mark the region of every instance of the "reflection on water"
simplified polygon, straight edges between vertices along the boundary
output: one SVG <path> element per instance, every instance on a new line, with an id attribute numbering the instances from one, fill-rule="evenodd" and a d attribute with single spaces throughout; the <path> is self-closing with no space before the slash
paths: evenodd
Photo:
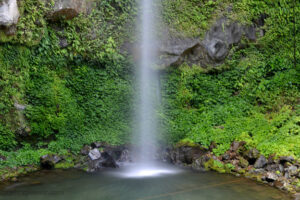
<path id="1" fill-rule="evenodd" d="M 179 173 L 183 170 L 181 170 L 173 166 L 163 164 L 155 162 L 151 162 L 151 164 L 150 165 L 140 164 L 127 164 L 124 168 L 117 171 L 112 171 L 111 173 L 112 175 L 121 177 L 126 178 L 146 178 L 164 176 Z"/>
<path id="2" fill-rule="evenodd" d="M 121 176 L 124 172 L 124 168 L 117 170 L 108 170 L 97 173 L 85 173 L 81 171 L 73 170 L 64 171 L 60 170 L 39 172 L 27 177 L 22 178 L 18 183 L 0 186 L 0 200 L 95 200 L 289 200 L 290 198 L 276 189 L 242 178 L 233 177 L 232 175 L 219 174 L 211 172 L 205 173 L 198 173 L 187 170 L 181 170 L 180 173 L 166 174 L 159 176 L 139 178 L 128 178 Z"/>

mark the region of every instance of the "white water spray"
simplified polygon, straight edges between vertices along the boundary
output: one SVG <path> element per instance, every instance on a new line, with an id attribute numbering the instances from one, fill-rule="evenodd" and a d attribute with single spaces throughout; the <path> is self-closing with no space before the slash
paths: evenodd
<path id="1" fill-rule="evenodd" d="M 137 63 L 138 65 L 138 89 L 139 87 L 138 96 L 138 104 L 136 116 L 136 127 L 135 142 L 137 146 L 134 150 L 135 163 L 127 173 L 125 177 L 152 177 L 167 174 L 174 173 L 174 171 L 161 166 L 155 162 L 156 146 L 156 138 L 158 130 L 157 126 L 155 110 L 158 102 L 158 79 L 155 72 L 154 67 L 157 60 L 157 53 L 156 44 L 158 40 L 155 36 L 156 34 L 155 29 L 157 25 L 156 23 L 157 15 L 157 7 L 158 1 L 154 0 L 140 0 L 140 16 L 139 20 L 140 38 L 139 53 L 140 55 Z"/>
<path id="2" fill-rule="evenodd" d="M 155 84 L 157 83 L 157 77 L 155 76 L 153 68 L 155 64 L 155 41 L 154 31 L 153 31 L 155 27 L 154 2 L 153 0 L 141 0 L 141 12 L 140 17 L 141 27 L 141 40 L 139 49 L 141 54 L 138 61 L 138 72 L 139 100 L 137 118 L 136 120 L 137 124 L 137 132 L 136 136 L 138 140 L 138 146 L 136 154 L 137 162 L 144 165 L 151 165 L 156 149 L 155 138 L 157 130 L 157 126 L 155 114 L 156 100 Z"/>

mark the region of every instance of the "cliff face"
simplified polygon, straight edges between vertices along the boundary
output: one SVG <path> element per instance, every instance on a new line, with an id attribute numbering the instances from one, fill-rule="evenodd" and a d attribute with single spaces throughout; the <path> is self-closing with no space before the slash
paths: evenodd
<path id="1" fill-rule="evenodd" d="M 69 150 L 78 151 L 82 145 L 98 140 L 114 144 L 126 143 L 131 133 L 131 115 L 134 105 L 131 101 L 133 92 L 134 70 L 133 57 L 139 53 L 133 50 L 136 42 L 135 31 L 137 6 L 135 1 L 95 0 L 91 1 L 67 0 L 2 0 L 0 5 L 0 154 L 8 160 L 2 165 L 37 163 L 39 156 L 49 151 L 56 152 Z M 164 133 L 161 135 L 171 143 L 175 143 L 185 138 L 207 146 L 213 141 L 219 144 L 214 153 L 225 153 L 233 140 L 247 140 L 247 144 L 258 149 L 262 154 L 269 155 L 274 153 L 300 157 L 299 118 L 299 87 L 297 66 L 294 62 L 294 42 L 298 42 L 299 23 L 293 23 L 299 15 L 299 6 L 295 6 L 288 0 L 267 3 L 260 1 L 163 0 L 161 10 L 161 23 L 158 28 L 160 57 L 159 63 L 162 91 L 162 105 L 158 112 Z M 296 46 L 295 55 L 299 57 L 299 50 Z M 23 159 L 25 154 L 30 155 L 28 159 Z"/>

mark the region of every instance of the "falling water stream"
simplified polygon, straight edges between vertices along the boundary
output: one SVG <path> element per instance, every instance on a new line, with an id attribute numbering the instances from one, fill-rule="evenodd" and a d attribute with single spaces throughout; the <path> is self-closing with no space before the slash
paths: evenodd
<path id="1" fill-rule="evenodd" d="M 127 177 L 135 177 L 156 176 L 163 174 L 175 173 L 175 171 L 166 168 L 158 167 L 161 166 L 154 161 L 154 156 L 156 152 L 156 137 L 158 130 L 155 110 L 158 98 L 157 96 L 158 80 L 154 68 L 157 58 L 157 54 L 156 41 L 157 41 L 155 29 L 157 21 L 156 12 L 158 1 L 146 0 L 141 0 L 140 5 L 139 23 L 137 32 L 140 33 L 140 40 L 139 49 L 140 55 L 137 64 L 138 90 L 137 94 L 138 104 L 137 112 L 135 121 L 137 126 L 136 131 L 134 135 L 136 143 L 134 150 L 135 163 L 126 174 Z"/>

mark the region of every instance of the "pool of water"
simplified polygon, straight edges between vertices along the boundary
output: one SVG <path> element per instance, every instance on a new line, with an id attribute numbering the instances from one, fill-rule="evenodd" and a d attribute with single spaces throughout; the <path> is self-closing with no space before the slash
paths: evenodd
<path id="1" fill-rule="evenodd" d="M 41 171 L 19 179 L 17 183 L 8 184 L 8 183 L 0 185 L 0 200 L 289 200 L 290 198 L 285 194 L 276 189 L 247 179 L 224 174 L 220 174 L 212 172 L 207 172 L 203 173 L 175 168 L 168 168 L 168 172 L 177 172 L 175 173 L 167 173 L 163 170 L 155 176 L 151 176 L 150 172 L 143 173 L 147 176 L 126 176 L 127 172 L 126 167 L 125 169 L 107 170 L 95 173 L 86 173 L 82 171 L 74 170 L 63 170 Z"/>

